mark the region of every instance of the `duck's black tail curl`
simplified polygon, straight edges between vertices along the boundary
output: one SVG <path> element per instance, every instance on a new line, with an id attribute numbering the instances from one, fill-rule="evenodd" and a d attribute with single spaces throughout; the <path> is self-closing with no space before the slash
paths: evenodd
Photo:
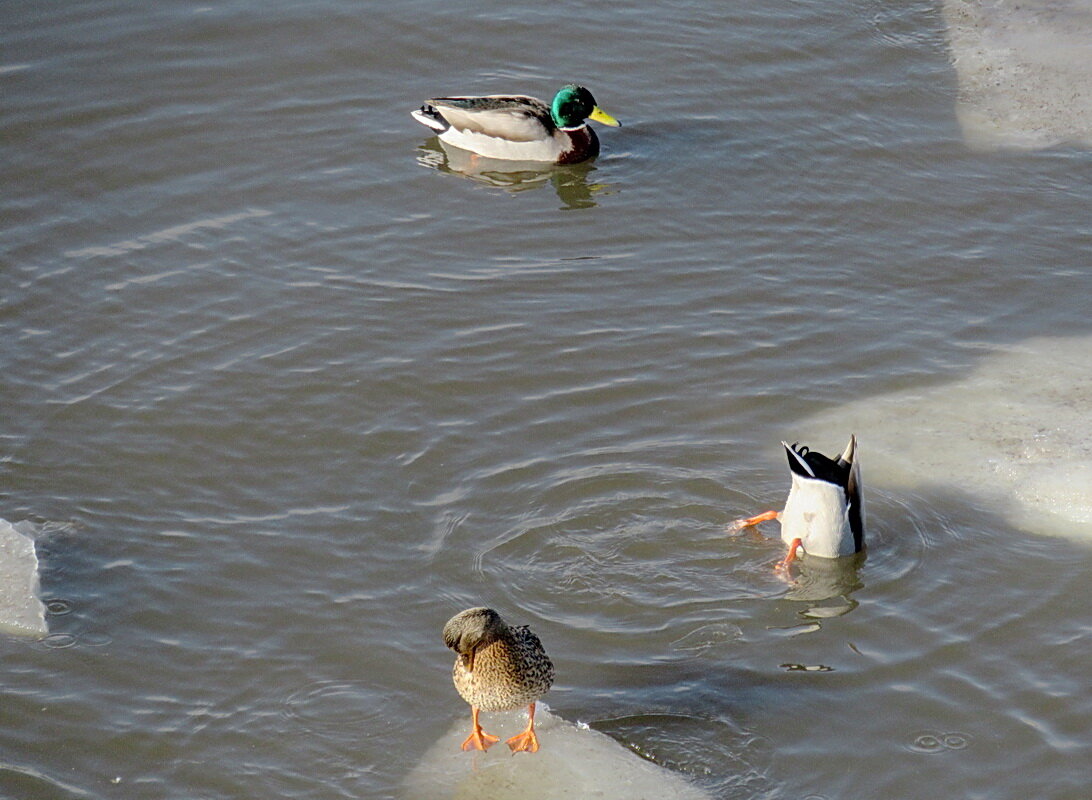
<path id="1" fill-rule="evenodd" d="M 426 103 L 418 110 L 412 111 L 411 115 L 419 122 L 437 133 L 442 133 L 448 129 L 450 125 L 434 106 Z"/>

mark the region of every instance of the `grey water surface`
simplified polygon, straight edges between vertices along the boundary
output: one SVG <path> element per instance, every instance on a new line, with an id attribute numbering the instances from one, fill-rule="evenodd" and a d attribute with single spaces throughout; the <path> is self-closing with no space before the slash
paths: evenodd
<path id="1" fill-rule="evenodd" d="M 872 395 L 958 380 L 993 349 L 1044 336 L 1091 336 L 1092 153 L 1076 146 L 989 152 L 967 146 L 956 113 L 958 86 L 939 1 L 438 3 L 87 0 L 51 3 L 0 2 L 0 153 L 0 519 L 34 523 L 48 637 L 0 636 L 0 798 L 397 798 L 412 767 L 467 709 L 452 688 L 440 627 L 460 608 L 484 603 L 537 630 L 558 668 L 549 706 L 724 798 L 1087 798 L 1092 745 L 1091 545 L 1080 537 L 1031 535 L 971 492 L 869 485 L 869 440 L 860 440 L 870 547 L 866 558 L 829 567 L 804 564 L 786 580 L 771 569 L 783 552 L 775 524 L 729 536 L 730 521 L 783 503 L 789 478 L 779 440 L 795 441 L 801 420 Z M 594 163 L 554 170 L 469 170 L 408 116 L 430 95 L 521 91 L 547 97 L 568 80 L 584 82 L 624 127 L 600 130 L 602 154 Z M 850 422 L 806 443 L 828 453 L 846 443 Z"/>

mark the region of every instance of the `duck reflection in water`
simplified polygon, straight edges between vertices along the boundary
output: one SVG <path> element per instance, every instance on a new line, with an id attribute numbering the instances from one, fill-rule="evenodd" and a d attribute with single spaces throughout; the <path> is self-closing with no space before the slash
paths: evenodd
<path id="1" fill-rule="evenodd" d="M 423 166 L 467 178 L 481 184 L 515 193 L 552 185 L 564 210 L 591 208 L 597 205 L 595 197 L 611 193 L 607 185 L 588 182 L 596 167 L 590 162 L 568 165 L 552 165 L 539 162 L 525 162 L 491 159 L 448 145 L 436 137 L 419 146 L 417 161 Z"/>
<path id="2" fill-rule="evenodd" d="M 833 559 L 804 556 L 795 562 L 794 575 L 791 587 L 785 596 L 787 600 L 810 603 L 809 607 L 800 612 L 801 616 L 813 620 L 827 619 L 844 615 L 856 608 L 859 603 L 850 595 L 864 586 L 858 573 L 867 555 L 863 552 Z"/>

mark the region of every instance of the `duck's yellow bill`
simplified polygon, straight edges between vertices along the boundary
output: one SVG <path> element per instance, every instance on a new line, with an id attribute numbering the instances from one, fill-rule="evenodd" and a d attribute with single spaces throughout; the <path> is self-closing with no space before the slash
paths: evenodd
<path id="1" fill-rule="evenodd" d="M 594 106 L 592 111 L 588 118 L 595 121 L 611 126 L 620 127 L 621 123 L 598 107 L 599 106 Z"/>

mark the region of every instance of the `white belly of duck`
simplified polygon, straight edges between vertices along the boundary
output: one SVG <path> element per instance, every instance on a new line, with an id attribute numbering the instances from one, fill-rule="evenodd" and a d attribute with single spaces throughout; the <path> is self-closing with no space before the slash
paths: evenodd
<path id="1" fill-rule="evenodd" d="M 571 131 L 558 131 L 546 138 L 529 141 L 520 141 L 496 137 L 475 131 L 459 129 L 453 126 L 439 135 L 440 139 L 448 144 L 492 159 L 516 161 L 567 163 L 569 153 L 585 152 L 598 149 L 594 134 L 587 126 Z"/>
<path id="2" fill-rule="evenodd" d="M 836 558 L 856 553 L 854 537 L 850 525 L 844 488 L 822 480 L 805 477 L 792 473 L 792 485 L 785 506 L 779 517 L 782 540 L 790 546 L 794 539 L 801 539 L 801 549 L 809 555 L 827 558 Z"/>

